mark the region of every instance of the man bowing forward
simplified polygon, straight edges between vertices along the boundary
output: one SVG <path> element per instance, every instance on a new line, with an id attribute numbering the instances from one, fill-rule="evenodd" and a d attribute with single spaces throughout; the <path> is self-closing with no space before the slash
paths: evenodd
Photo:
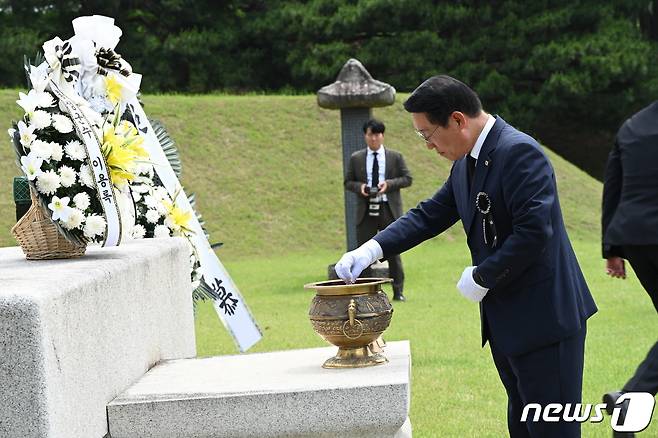
<path id="1" fill-rule="evenodd" d="M 521 421 L 523 406 L 536 402 L 543 407 L 551 403 L 581 403 L 586 320 L 597 311 L 568 238 L 561 214 L 553 168 L 537 141 L 507 124 L 502 118 L 484 112 L 477 94 L 464 83 L 442 74 L 428 79 L 415 90 L 403 105 L 412 115 L 414 127 L 429 149 L 454 162 L 448 180 L 431 198 L 422 202 L 357 249 L 345 254 L 336 265 L 336 273 L 347 282 L 353 282 L 360 272 L 378 259 L 401 253 L 443 232 L 461 218 L 474 266 L 465 267 L 457 287 L 464 297 L 480 304 L 482 345 L 489 341 L 494 362 L 508 396 L 508 426 L 510 437 L 580 437 L 580 424 L 576 422 L 532 422 L 532 416 L 525 422 Z"/>

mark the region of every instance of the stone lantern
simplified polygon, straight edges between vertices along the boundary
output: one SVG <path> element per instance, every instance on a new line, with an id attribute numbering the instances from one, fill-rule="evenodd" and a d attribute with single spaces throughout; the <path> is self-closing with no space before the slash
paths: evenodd
<path id="1" fill-rule="evenodd" d="M 395 89 L 390 85 L 374 79 L 361 63 L 355 59 L 349 59 L 342 68 L 335 82 L 320 89 L 317 93 L 318 105 L 323 108 L 340 110 L 343 165 L 343 176 L 345 176 L 351 155 L 355 152 L 366 147 L 362 127 L 364 123 L 372 117 L 372 112 L 371 108 L 388 106 L 395 102 Z M 345 217 L 347 241 L 347 250 L 352 250 L 357 247 L 356 228 L 356 212 L 357 194 L 345 190 Z"/>

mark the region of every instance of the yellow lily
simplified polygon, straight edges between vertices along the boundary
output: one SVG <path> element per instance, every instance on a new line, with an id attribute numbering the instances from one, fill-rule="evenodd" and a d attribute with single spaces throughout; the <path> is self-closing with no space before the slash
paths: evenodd
<path id="1" fill-rule="evenodd" d="M 113 105 L 115 105 L 120 102 L 123 94 L 123 85 L 117 79 L 114 75 L 108 75 L 104 77 L 105 85 L 107 96 Z"/>
<path id="2" fill-rule="evenodd" d="M 184 231 L 189 232 L 188 224 L 192 217 L 191 211 L 185 211 L 174 204 L 168 201 L 163 201 L 163 205 L 167 208 L 167 216 L 173 226 L 174 229 L 181 229 Z"/>
<path id="3" fill-rule="evenodd" d="M 135 170 L 139 159 L 149 157 L 143 146 L 144 139 L 130 122 L 124 121 L 118 122 L 117 120 L 116 125 L 110 124 L 105 127 L 104 131 L 102 151 L 109 169 L 113 184 L 120 188 L 130 181 L 134 180 L 135 176 Z"/>

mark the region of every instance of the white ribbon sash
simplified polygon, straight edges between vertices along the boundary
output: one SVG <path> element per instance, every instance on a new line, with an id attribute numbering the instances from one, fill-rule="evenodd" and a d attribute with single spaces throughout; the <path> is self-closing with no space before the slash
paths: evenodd
<path id="1" fill-rule="evenodd" d="M 121 224 L 120 215 L 106 163 L 101 151 L 101 143 L 91 125 L 76 104 L 62 92 L 52 79 L 49 84 L 51 90 L 65 106 L 71 118 L 76 131 L 85 147 L 94 178 L 95 185 L 102 205 L 107 225 L 102 246 L 118 246 L 121 241 Z"/>
<path id="2" fill-rule="evenodd" d="M 201 226 L 163 150 L 143 109 L 135 97 L 127 103 L 127 108 L 133 114 L 135 125 L 140 132 L 145 138 L 144 146 L 150 155 L 150 159 L 154 164 L 154 168 L 165 188 L 171 197 L 178 193 L 175 201 L 182 209 L 192 212 L 192 218 L 189 228 L 194 231 L 190 238 L 198 254 L 204 281 L 211 287 L 217 297 L 214 301 L 214 308 L 220 319 L 230 332 L 242 353 L 260 340 L 262 334 L 237 287 L 211 247 Z"/>

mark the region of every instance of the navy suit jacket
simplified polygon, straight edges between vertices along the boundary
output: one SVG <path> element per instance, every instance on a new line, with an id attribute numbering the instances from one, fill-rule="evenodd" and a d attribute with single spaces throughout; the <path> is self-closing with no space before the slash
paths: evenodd
<path id="1" fill-rule="evenodd" d="M 578 264 L 563 222 L 552 165 L 538 143 L 532 138 L 509 125 L 498 116 L 481 149 L 470 192 L 466 157 L 456 161 L 446 182 L 433 197 L 422 202 L 375 236 L 386 257 L 403 252 L 441 233 L 461 218 L 479 283 L 490 289 L 480 305 L 482 324 L 482 346 L 489 340 L 506 355 L 513 356 L 532 351 L 564 339 L 575 333 L 597 309 Z M 483 215 L 476 209 L 476 194 L 485 192 L 491 200 L 491 209 L 497 235 L 497 244 L 492 248 L 490 237 L 485 245 L 482 226 Z"/>

